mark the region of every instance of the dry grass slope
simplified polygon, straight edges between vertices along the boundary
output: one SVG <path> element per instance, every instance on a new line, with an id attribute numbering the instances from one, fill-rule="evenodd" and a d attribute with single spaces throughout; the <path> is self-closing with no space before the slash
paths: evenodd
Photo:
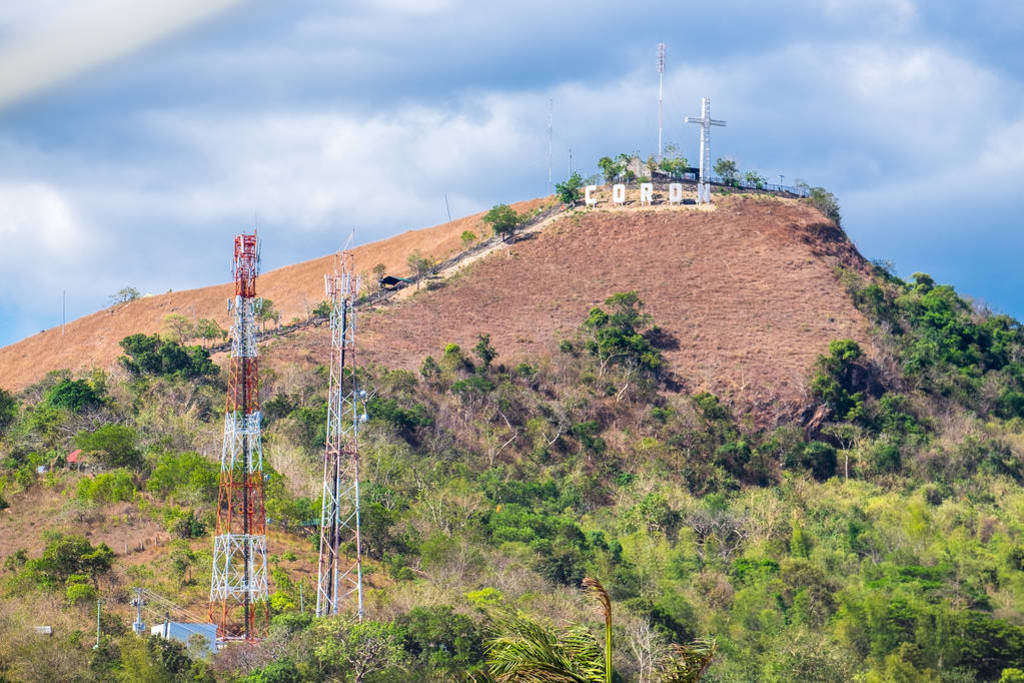
<path id="1" fill-rule="evenodd" d="M 479 333 L 489 333 L 503 363 L 554 352 L 560 339 L 570 337 L 590 308 L 617 291 L 637 290 L 656 321 L 678 344 L 666 353 L 672 368 L 688 391 L 709 390 L 768 420 L 800 409 L 810 364 L 833 338 L 854 337 L 868 348 L 867 322 L 854 307 L 835 277 L 835 265 L 865 269 L 865 262 L 845 236 L 816 211 L 796 201 L 737 196 L 720 198 L 712 211 L 690 206 L 581 210 L 562 216 L 530 238 L 507 246 L 470 265 L 439 289 L 423 291 L 360 315 L 361 357 L 395 367 L 418 368 L 426 355 L 437 355 L 449 341 L 471 348 Z M 172 311 L 212 318 L 227 326 L 224 301 L 230 294 L 229 284 L 142 299 L 74 321 L 62 341 L 59 330 L 50 330 L 0 350 L 0 385 L 16 390 L 37 380 L 48 370 L 65 367 L 77 370 L 115 365 L 119 340 L 129 333 L 157 331 L 163 316 Z M 410 232 L 353 250 L 357 269 L 366 273 L 379 261 L 394 273 L 406 273 L 406 256 L 415 249 L 441 259 L 459 250 L 462 230 L 484 231 L 479 214 L 432 228 Z M 284 321 L 303 316 L 322 299 L 322 275 L 332 266 L 329 256 L 268 272 L 260 278 L 260 293 L 274 300 Z M 325 329 L 310 329 L 270 343 L 263 353 L 269 367 L 292 362 L 325 362 L 328 342 Z M 549 199 L 517 204 L 519 210 L 533 209 Z"/>
<path id="2" fill-rule="evenodd" d="M 122 351 L 117 343 L 127 335 L 140 332 L 149 334 L 159 331 L 164 315 L 177 312 L 191 318 L 212 318 L 225 328 L 230 325 L 225 302 L 234 293 L 230 283 L 197 289 L 152 296 L 102 310 L 68 323 L 64 337 L 59 327 L 50 329 L 0 349 L 0 386 L 10 390 L 19 390 L 41 379 L 48 371 L 65 368 L 78 372 L 97 367 L 111 368 Z M 427 256 L 441 261 L 462 249 L 460 235 L 467 229 L 479 236 L 489 234 L 489 229 L 481 220 L 482 214 L 476 214 L 427 229 L 408 231 L 389 239 L 353 248 L 354 265 L 358 271 L 368 274 L 376 264 L 383 263 L 391 274 L 406 275 L 409 271 L 406 261 L 409 254 L 417 249 Z M 324 298 L 323 277 L 333 266 L 333 254 L 265 273 L 259 279 L 257 292 L 273 301 L 283 324 L 295 318 L 304 318 Z M 520 212 L 530 211 L 553 200 L 546 198 L 522 202 L 512 205 Z M 223 244 L 225 263 L 230 259 L 230 244 Z"/>

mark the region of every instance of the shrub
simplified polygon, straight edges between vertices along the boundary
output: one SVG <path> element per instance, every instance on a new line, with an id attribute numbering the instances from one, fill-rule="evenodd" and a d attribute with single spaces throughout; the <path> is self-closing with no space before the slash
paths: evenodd
<path id="1" fill-rule="evenodd" d="M 578 172 L 571 174 L 569 179 L 561 183 L 556 184 L 555 188 L 556 194 L 561 202 L 566 205 L 573 206 L 579 201 L 580 195 L 580 189 L 583 184 L 582 178 Z"/>
<path id="2" fill-rule="evenodd" d="M 119 343 L 127 355 L 119 357 L 119 362 L 132 374 L 136 376 L 150 375 L 155 376 L 168 375 L 185 378 L 197 378 L 216 374 L 219 370 L 209 357 L 209 351 L 199 346 L 184 346 L 177 341 L 164 339 L 157 335 L 147 336 L 140 333 L 124 337 Z"/>
<path id="3" fill-rule="evenodd" d="M 83 574 L 88 576 L 95 584 L 97 577 L 109 571 L 113 565 L 114 553 L 105 543 L 94 548 L 85 537 L 55 533 L 48 535 L 48 542 L 40 558 L 30 559 L 25 563 L 25 568 L 35 579 L 40 586 L 49 587 L 56 587 L 62 584 L 73 574 Z"/>
<path id="4" fill-rule="evenodd" d="M 449 605 L 413 608 L 407 615 L 399 616 L 395 623 L 404 633 L 403 646 L 412 658 L 423 666 L 453 674 L 471 672 L 482 663 L 483 657 L 482 633 L 473 621 L 465 615 L 455 613 Z"/>
<path id="5" fill-rule="evenodd" d="M 85 409 L 97 407 L 102 404 L 102 392 L 95 388 L 86 381 L 81 379 L 77 380 L 64 379 L 53 386 L 45 393 L 45 401 L 53 407 L 64 408 L 75 414 Z"/>
<path id="6" fill-rule="evenodd" d="M 141 464 L 141 455 L 136 446 L 137 435 L 134 430 L 125 426 L 108 424 L 100 427 L 92 432 L 82 432 L 75 436 L 75 445 L 84 451 L 96 456 L 105 467 L 135 467 Z"/>
<path id="7" fill-rule="evenodd" d="M 821 187 L 815 187 L 810 189 L 810 194 L 807 201 L 814 207 L 835 223 L 837 227 L 841 227 L 841 216 L 838 202 L 835 196 L 830 192 Z"/>
<path id="8" fill-rule="evenodd" d="M 18 401 L 11 393 L 0 387 L 0 438 L 4 435 L 17 416 L 18 412 Z"/>
<path id="9" fill-rule="evenodd" d="M 195 452 L 186 452 L 178 454 L 166 454 L 160 457 L 146 484 L 146 490 L 164 499 L 172 497 L 180 502 L 196 503 L 213 502 L 219 479 L 219 464 Z"/>
<path id="10" fill-rule="evenodd" d="M 84 502 L 96 505 L 104 505 L 119 502 L 132 501 L 135 491 L 131 473 L 125 469 L 118 469 L 110 472 L 101 473 L 92 478 L 84 478 L 79 480 L 76 491 L 76 497 Z"/>
<path id="11" fill-rule="evenodd" d="M 837 420 L 853 420 L 862 415 L 863 410 L 864 392 L 859 390 L 858 374 L 862 374 L 859 362 L 864 355 L 856 341 L 847 339 L 830 341 L 828 355 L 819 356 L 815 364 L 816 372 L 811 381 L 811 392 L 814 397 L 829 407 Z"/>
<path id="12" fill-rule="evenodd" d="M 505 239 L 513 235 L 515 231 L 521 224 L 523 217 L 519 215 L 516 211 L 506 204 L 498 204 L 488 211 L 484 216 L 482 220 L 491 226 L 495 235 L 500 236 Z"/>

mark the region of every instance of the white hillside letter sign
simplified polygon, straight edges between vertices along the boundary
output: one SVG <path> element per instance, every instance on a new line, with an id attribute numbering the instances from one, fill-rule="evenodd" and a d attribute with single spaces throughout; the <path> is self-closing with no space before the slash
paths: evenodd
<path id="1" fill-rule="evenodd" d="M 654 188 L 653 183 L 641 183 L 640 188 L 640 201 L 641 205 L 651 205 L 653 198 L 653 190 Z"/>
<path id="2" fill-rule="evenodd" d="M 669 191 L 668 195 L 670 204 L 681 204 L 683 197 L 683 188 L 681 183 L 671 183 L 669 186 Z"/>
<path id="3" fill-rule="evenodd" d="M 587 185 L 585 188 L 585 206 L 596 206 L 597 201 L 596 198 L 592 197 L 592 192 L 598 187 L 595 185 Z"/>
<path id="4" fill-rule="evenodd" d="M 621 205 L 625 203 L 626 189 L 624 184 L 615 184 L 613 187 L 612 197 L 613 203 Z"/>

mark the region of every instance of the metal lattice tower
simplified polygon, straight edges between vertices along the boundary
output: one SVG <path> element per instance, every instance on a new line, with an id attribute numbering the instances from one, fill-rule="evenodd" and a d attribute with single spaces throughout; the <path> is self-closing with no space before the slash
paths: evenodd
<path id="1" fill-rule="evenodd" d="M 326 441 L 325 447 L 316 614 L 320 616 L 338 613 L 341 604 L 355 592 L 357 613 L 361 621 L 363 615 L 362 556 L 360 532 L 358 431 L 361 422 L 365 420 L 365 392 L 360 389 L 357 382 L 355 345 L 356 325 L 355 304 L 360 282 L 353 274 L 350 256 L 346 253 L 338 256 L 338 266 L 333 274 L 325 276 L 326 295 L 332 305 L 331 320 L 331 353 Z M 348 557 L 343 557 L 342 552 L 353 553 Z"/>
<path id="2" fill-rule="evenodd" d="M 710 203 L 711 197 L 709 180 L 711 175 L 710 134 L 711 126 L 726 126 L 726 121 L 710 119 L 710 98 L 706 96 L 702 98 L 701 117 L 686 117 L 684 122 L 697 124 L 701 125 L 699 142 L 700 146 L 700 175 L 698 183 L 698 190 L 697 203 Z"/>
<path id="3" fill-rule="evenodd" d="M 210 595 L 209 618 L 217 627 L 218 640 L 254 641 L 264 634 L 269 618 L 266 554 L 266 525 L 262 463 L 261 419 L 257 389 L 258 376 L 255 315 L 257 304 L 255 289 L 259 260 L 259 247 L 256 234 L 242 234 L 235 237 L 233 265 L 235 297 L 228 305 L 234 312 L 227 398 Z"/>
<path id="4" fill-rule="evenodd" d="M 659 43 L 657 47 L 657 69 L 659 77 L 658 112 L 658 151 L 657 160 L 659 164 L 662 159 L 662 130 L 663 90 L 663 76 L 665 67 L 666 51 L 666 47 L 664 43 Z"/>

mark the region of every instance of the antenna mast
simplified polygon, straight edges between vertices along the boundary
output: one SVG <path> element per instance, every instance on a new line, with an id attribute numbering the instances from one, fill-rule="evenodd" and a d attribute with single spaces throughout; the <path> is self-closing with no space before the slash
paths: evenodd
<path id="1" fill-rule="evenodd" d="M 662 123 L 663 119 L 662 115 L 663 105 L 663 76 L 665 65 L 666 51 L 666 47 L 664 43 L 658 43 L 657 50 L 657 69 L 659 77 L 658 110 L 658 152 L 657 159 L 660 164 L 662 157 Z"/>
<path id="2" fill-rule="evenodd" d="M 256 234 L 242 234 L 235 237 L 232 269 L 235 283 L 235 298 L 229 305 L 235 312 L 229 370 L 229 380 L 222 454 L 209 609 L 210 620 L 217 625 L 217 640 L 253 642 L 261 637 L 269 621 L 269 610 L 266 563 L 266 525 L 262 463 L 261 418 L 257 391 L 258 379 L 255 315 L 258 302 L 254 294 L 259 264 L 259 244 Z"/>
<path id="3" fill-rule="evenodd" d="M 553 192 L 552 163 L 553 141 L 553 98 L 549 100 L 549 107 L 547 127 L 548 137 L 548 191 Z"/>
<path id="4" fill-rule="evenodd" d="M 337 256 L 335 272 L 325 276 L 326 295 L 332 305 L 331 320 L 331 355 L 320 533 L 316 614 L 322 616 L 338 613 L 342 600 L 356 593 L 358 619 L 363 617 L 362 562 L 360 529 L 358 433 L 360 424 L 366 419 L 365 409 L 366 393 L 359 388 L 357 379 L 355 345 L 356 324 L 355 305 L 360 283 L 353 271 L 351 254 L 344 252 Z M 345 559 L 341 555 L 342 547 L 354 548 L 354 558 Z"/>

